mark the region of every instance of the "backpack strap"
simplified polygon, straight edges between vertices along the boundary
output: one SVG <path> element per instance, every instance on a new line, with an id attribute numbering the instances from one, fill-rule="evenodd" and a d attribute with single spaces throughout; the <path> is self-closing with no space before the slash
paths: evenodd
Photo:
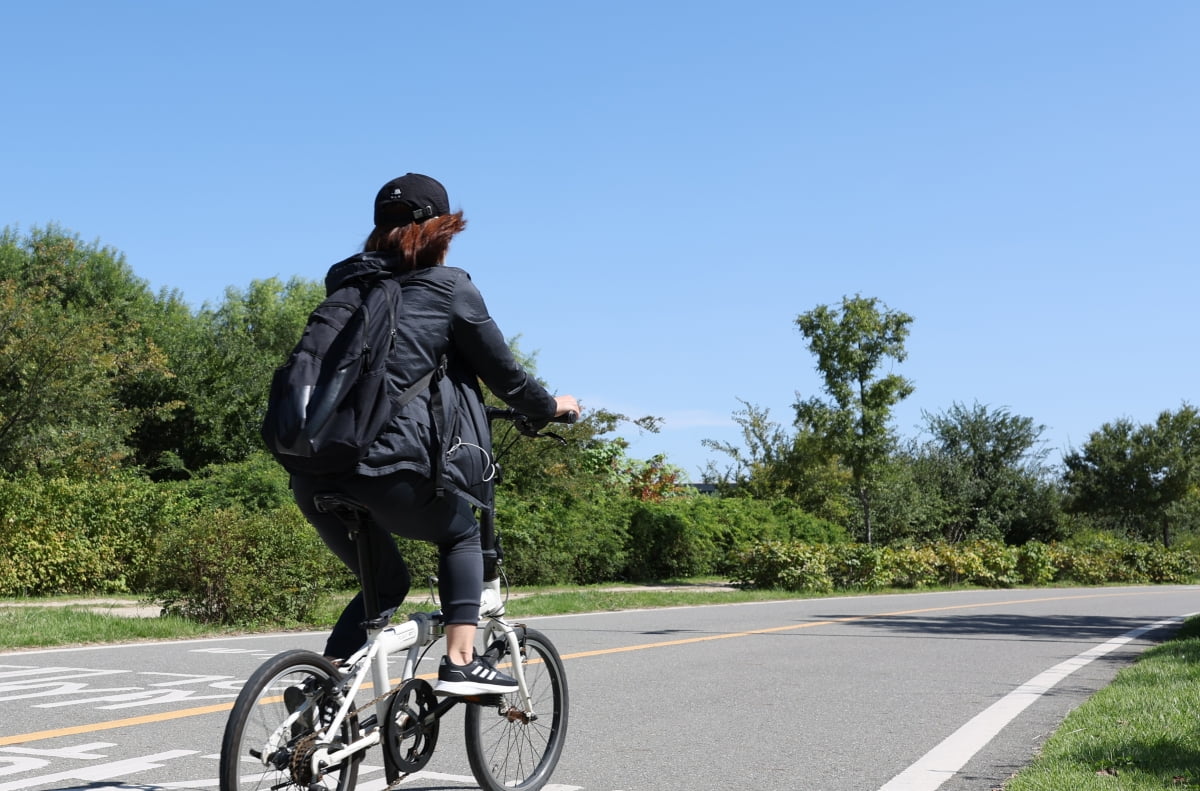
<path id="1" fill-rule="evenodd" d="M 431 404 L 437 446 L 434 450 L 433 468 L 433 480 L 437 497 L 445 497 L 445 464 L 446 460 L 445 433 L 451 422 L 454 398 L 447 398 L 443 391 L 447 381 L 448 356 L 443 354 L 437 367 L 428 376 L 432 385 Z"/>
<path id="2" fill-rule="evenodd" d="M 392 399 L 395 406 L 398 409 L 406 405 L 427 388 L 439 381 L 445 376 L 448 365 L 447 356 L 443 354 L 437 366 Z M 434 388 L 433 397 L 440 400 L 438 389 Z"/>

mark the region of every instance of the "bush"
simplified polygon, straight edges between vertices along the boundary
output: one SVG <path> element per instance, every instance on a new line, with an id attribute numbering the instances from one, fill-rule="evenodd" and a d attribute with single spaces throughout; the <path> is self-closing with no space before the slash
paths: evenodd
<path id="1" fill-rule="evenodd" d="M 841 589 L 852 589 L 873 590 L 889 586 L 892 582 L 892 575 L 890 570 L 886 551 L 881 548 L 860 544 L 843 544 L 830 547 L 830 571 L 835 587 Z"/>
<path id="2" fill-rule="evenodd" d="M 344 578 L 344 566 L 328 550 L 294 505 L 250 514 L 234 507 L 198 513 L 174 526 L 163 538 L 157 577 L 157 599 L 166 611 L 203 622 L 236 625 L 306 621 L 319 601 L 319 594 L 333 590 Z"/>
<path id="3" fill-rule="evenodd" d="M 519 500 L 501 491 L 497 500 L 498 530 L 504 552 L 504 569 L 511 583 L 522 585 L 589 584 L 620 579 L 626 563 L 627 529 L 633 500 L 602 491 L 578 498 L 558 491 L 559 500 L 547 499 L 535 501 Z"/>
<path id="4" fill-rule="evenodd" d="M 630 518 L 626 578 L 643 581 L 658 580 L 679 577 L 737 573 L 745 550 L 757 543 L 767 541 L 803 541 L 814 545 L 846 541 L 845 531 L 802 510 L 789 501 L 770 501 L 702 496 L 698 495 L 636 505 Z"/>
<path id="5" fill-rule="evenodd" d="M 1021 576 L 1018 570 L 1019 556 L 1017 549 L 1009 546 L 1000 541 L 989 541 L 981 540 L 973 542 L 968 546 L 959 548 L 959 552 L 968 552 L 978 559 L 978 567 L 968 579 L 970 583 L 986 587 L 1011 587 L 1021 583 Z"/>
<path id="6" fill-rule="evenodd" d="M 712 573 L 718 561 L 718 549 L 714 541 L 713 525 L 688 518 L 688 507 L 665 503 L 639 503 L 631 516 L 628 532 L 630 550 L 626 570 L 627 577 L 641 582 L 667 578 L 699 576 Z"/>
<path id="7" fill-rule="evenodd" d="M 202 509 L 239 508 L 247 512 L 264 511 L 286 506 L 294 502 L 289 483 L 289 475 L 272 456 L 260 450 L 242 461 L 211 465 L 201 470 L 189 480 L 171 484 Z"/>
<path id="8" fill-rule="evenodd" d="M 762 542 L 742 554 L 743 568 L 734 575 L 736 581 L 756 587 L 796 590 L 822 590 L 826 575 L 836 589 L 874 589 L 882 587 L 921 588 L 939 585 L 973 585 L 996 588 L 1021 584 L 1044 585 L 1058 580 L 1097 586 L 1108 583 L 1193 583 L 1200 571 L 1200 556 L 1187 549 L 1175 549 L 1098 534 L 1069 545 L 1032 542 L 1013 548 L 997 541 L 980 540 L 965 544 L 940 543 L 921 547 L 903 546 L 878 549 L 862 545 L 809 545 L 796 542 Z M 813 565 L 819 560 L 825 564 L 822 572 Z"/>
<path id="9" fill-rule="evenodd" d="M 889 547 L 884 550 L 884 561 L 886 574 L 890 581 L 890 585 L 895 587 L 917 589 L 938 585 L 941 578 L 939 571 L 939 555 L 933 547 L 903 547 Z"/>
<path id="10" fill-rule="evenodd" d="M 833 580 L 827 569 L 829 554 L 822 546 L 791 542 L 768 541 L 758 544 L 743 552 L 741 556 L 740 572 L 734 575 L 734 582 L 745 586 L 768 589 L 779 589 L 801 592 L 828 592 L 833 590 Z"/>
<path id="11" fill-rule="evenodd" d="M 1200 558 L 1188 548 L 1163 547 L 1159 544 L 1150 544 L 1099 531 L 1084 532 L 1064 543 L 1049 545 L 1057 568 L 1056 580 L 1089 585 L 1112 583 L 1186 583 L 1194 581 L 1200 569 Z"/>
<path id="12" fill-rule="evenodd" d="M 129 472 L 105 477 L 90 479 L 43 478 L 34 473 L 0 481 L 0 555 L 9 560 L 0 571 L 0 596 L 106 592 L 145 592 L 153 570 L 158 540 L 162 533 L 193 509 L 180 495 Z"/>
<path id="13" fill-rule="evenodd" d="M 1017 564 L 1016 571 L 1022 584 L 1036 586 L 1047 585 L 1054 579 L 1056 571 L 1054 564 L 1054 557 L 1049 546 L 1039 541 L 1031 541 L 1017 548 Z"/>

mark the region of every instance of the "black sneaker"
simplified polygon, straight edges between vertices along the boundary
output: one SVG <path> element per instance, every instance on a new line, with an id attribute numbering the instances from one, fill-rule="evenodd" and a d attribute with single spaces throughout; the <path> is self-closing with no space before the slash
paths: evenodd
<path id="1" fill-rule="evenodd" d="M 333 721 L 339 707 L 336 701 L 326 694 L 312 691 L 314 679 L 310 679 L 301 686 L 288 686 L 283 693 L 283 701 L 288 714 L 294 714 L 307 704 L 309 708 L 301 713 L 291 727 L 293 739 L 315 730 L 317 724 L 326 729 Z M 319 716 L 314 720 L 314 709 Z"/>
<path id="2" fill-rule="evenodd" d="M 476 656 L 470 664 L 463 666 L 457 665 L 449 661 L 448 657 L 443 656 L 438 673 L 438 681 L 434 688 L 435 694 L 442 695 L 464 696 L 509 693 L 518 690 L 518 684 L 515 679 L 497 670 Z"/>
<path id="3" fill-rule="evenodd" d="M 284 690 L 283 699 L 288 714 L 295 714 L 305 703 L 307 698 L 303 690 L 297 686 L 289 686 Z M 311 712 L 306 711 L 297 718 L 291 725 L 291 734 L 293 739 L 298 738 L 313 730 Z"/>

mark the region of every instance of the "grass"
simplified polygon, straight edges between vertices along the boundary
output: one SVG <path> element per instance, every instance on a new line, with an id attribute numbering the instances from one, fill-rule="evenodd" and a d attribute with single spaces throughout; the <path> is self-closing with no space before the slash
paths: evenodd
<path id="1" fill-rule="evenodd" d="M 0 606 L 0 650 L 22 649 L 70 645 L 115 643 L 145 640 L 172 639 L 219 634 L 220 630 L 173 617 L 155 618 L 129 618 L 95 612 L 75 606 L 27 606 L 8 608 Z"/>
<path id="2" fill-rule="evenodd" d="M 1071 713 L 1044 746 L 1035 761 L 1006 784 L 1005 791 L 1112 791 L 1148 791 L 1152 789 L 1200 789 L 1200 618 L 1190 619 L 1173 640 L 1145 651 L 1135 664 L 1119 672 L 1113 682 Z"/>
<path id="3" fill-rule="evenodd" d="M 792 592 L 731 590 L 700 586 L 668 587 L 660 589 L 642 589 L 634 590 L 618 588 L 590 587 L 567 590 L 555 589 L 524 591 L 510 599 L 507 605 L 507 615 L 517 618 L 595 612 L 710 604 L 720 604 L 802 598 L 808 597 Z"/>
<path id="4" fill-rule="evenodd" d="M 174 617 L 127 617 L 91 611 L 87 606 L 71 604 L 68 596 L 42 599 L 11 599 L 0 601 L 0 651 L 50 647 L 215 636 L 254 631 L 250 628 L 233 628 L 201 624 Z M 525 588 L 513 591 L 507 608 L 510 615 L 517 618 L 574 613 L 797 598 L 799 594 L 777 591 L 740 591 L 717 588 L 710 584 L 689 582 L 647 590 L 597 586 L 564 590 L 560 588 Z M 305 623 L 263 625 L 263 631 L 285 628 L 321 630 L 330 628 L 353 592 L 329 595 L 315 609 L 314 615 Z M 426 608 L 428 603 L 418 595 L 401 610 L 405 612 Z M 104 607 L 123 598 L 131 606 L 139 603 L 133 597 L 106 597 Z"/>

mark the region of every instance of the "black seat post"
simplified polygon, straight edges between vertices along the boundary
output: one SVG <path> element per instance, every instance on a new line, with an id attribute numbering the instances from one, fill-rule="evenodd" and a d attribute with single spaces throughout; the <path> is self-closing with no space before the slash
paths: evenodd
<path id="1" fill-rule="evenodd" d="M 356 546 L 359 571 L 359 580 L 363 596 L 364 618 L 364 627 L 368 628 L 380 619 L 380 607 L 374 571 L 372 545 L 372 535 L 369 512 L 359 503 L 345 496 L 334 493 L 319 493 L 314 496 L 314 504 L 318 511 L 325 513 L 331 513 L 341 521 L 347 530 L 349 536 Z"/>
<path id="2" fill-rule="evenodd" d="M 351 539 L 355 542 L 360 572 L 359 576 L 363 595 L 363 603 L 366 623 L 375 622 L 380 616 L 380 608 L 374 571 L 374 559 L 371 545 L 372 535 L 368 522 L 369 516 L 356 508 L 352 513 L 348 528 Z"/>

